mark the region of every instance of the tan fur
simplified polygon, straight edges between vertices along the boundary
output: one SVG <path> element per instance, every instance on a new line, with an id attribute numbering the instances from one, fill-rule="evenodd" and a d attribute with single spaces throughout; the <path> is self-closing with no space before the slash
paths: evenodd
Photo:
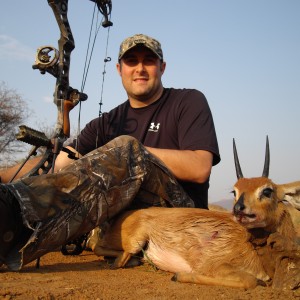
<path id="1" fill-rule="evenodd" d="M 212 204 L 208 204 L 208 209 L 211 211 L 228 211 L 227 209 L 217 204 L 216 204 L 210 203 Z"/>
<path id="2" fill-rule="evenodd" d="M 282 199 L 288 202 L 295 208 L 299 210 L 300 210 L 300 181 L 295 181 L 297 182 L 286 183 L 288 184 L 282 184 L 277 186 L 278 190 L 278 195 L 279 199 Z"/>
<path id="3" fill-rule="evenodd" d="M 291 219 L 286 206 L 282 203 L 287 187 L 291 198 L 291 185 L 276 185 L 268 178 L 241 178 L 234 186 L 236 197 L 233 216 L 230 212 L 211 211 L 193 208 L 152 208 L 133 211 L 123 213 L 109 228 L 104 235 L 93 248 L 95 254 L 117 256 L 113 268 L 124 267 L 131 256 L 146 248 L 145 259 L 150 261 L 160 269 L 176 273 L 174 279 L 181 282 L 190 282 L 211 285 L 218 285 L 247 288 L 253 288 L 260 282 L 268 283 L 277 271 L 275 261 L 280 262 L 282 248 L 289 251 L 295 250 L 295 233 Z M 293 185 L 294 190 L 299 190 L 300 181 Z M 241 198 L 243 207 L 242 211 L 237 210 L 241 205 Z M 270 233 L 273 241 L 268 243 Z M 266 258 L 271 257 L 272 253 L 272 259 L 268 263 Z"/>
<path id="4" fill-rule="evenodd" d="M 298 241 L 300 241 L 300 211 L 294 207 L 289 203 L 288 204 L 287 202 L 286 207 L 291 217 L 294 227 L 295 228 Z"/>

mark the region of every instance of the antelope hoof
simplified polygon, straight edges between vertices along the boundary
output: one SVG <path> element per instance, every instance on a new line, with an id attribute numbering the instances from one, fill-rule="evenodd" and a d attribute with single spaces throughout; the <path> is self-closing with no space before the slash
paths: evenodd
<path id="1" fill-rule="evenodd" d="M 136 257 L 131 257 L 127 263 L 126 263 L 125 267 L 128 268 L 136 267 L 141 265 L 142 263 L 140 259 Z"/>
<path id="2" fill-rule="evenodd" d="M 265 281 L 258 279 L 257 280 L 257 286 L 262 286 L 266 287 L 267 285 Z"/>
<path id="3" fill-rule="evenodd" d="M 177 273 L 175 273 L 171 279 L 171 281 L 177 282 Z"/>

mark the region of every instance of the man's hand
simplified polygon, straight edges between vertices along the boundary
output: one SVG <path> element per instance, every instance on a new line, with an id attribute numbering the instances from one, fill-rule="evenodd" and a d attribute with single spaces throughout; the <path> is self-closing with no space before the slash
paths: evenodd
<path id="1" fill-rule="evenodd" d="M 69 100 L 65 100 L 63 106 L 64 104 L 63 116 L 64 120 L 63 125 L 63 131 L 65 136 L 69 137 L 70 135 L 70 124 L 69 113 L 79 102 L 79 101 L 78 97 L 75 97 L 75 96 Z"/>

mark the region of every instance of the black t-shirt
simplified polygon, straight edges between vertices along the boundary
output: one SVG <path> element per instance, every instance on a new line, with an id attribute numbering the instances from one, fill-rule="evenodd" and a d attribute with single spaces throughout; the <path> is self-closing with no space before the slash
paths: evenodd
<path id="1" fill-rule="evenodd" d="M 101 117 L 93 120 L 86 125 L 77 139 L 77 146 L 75 140 L 70 146 L 76 149 L 80 154 L 84 155 L 93 150 L 105 144 L 114 138 L 121 135 L 127 135 L 132 136 L 140 141 L 146 146 L 165 149 L 192 150 L 203 150 L 210 151 L 213 155 L 213 166 L 220 162 L 220 158 L 216 134 L 212 116 L 209 106 L 205 97 L 200 91 L 193 89 L 183 89 L 165 88 L 163 94 L 160 99 L 148 106 L 140 108 L 132 108 L 128 100 L 107 113 L 103 113 Z M 207 208 L 209 180 L 203 184 L 179 181 L 179 182 L 194 201 L 197 207 Z"/>

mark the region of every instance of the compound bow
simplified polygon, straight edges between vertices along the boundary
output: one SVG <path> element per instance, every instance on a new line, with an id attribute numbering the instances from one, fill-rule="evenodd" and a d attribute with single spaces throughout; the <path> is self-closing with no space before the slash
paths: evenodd
<path id="1" fill-rule="evenodd" d="M 74 40 L 67 15 L 68 11 L 68 0 L 47 0 L 53 11 L 61 34 L 58 43 L 58 50 L 51 46 L 43 46 L 38 48 L 33 69 L 38 69 L 43 74 L 48 73 L 52 75 L 56 78 L 56 83 L 53 97 L 58 111 L 57 119 L 53 137 L 50 139 L 42 132 L 35 130 L 21 124 L 19 132 L 16 136 L 18 140 L 34 145 L 27 157 L 11 180 L 12 181 L 31 156 L 36 154 L 37 149 L 41 147 L 46 147 L 46 151 L 36 166 L 22 177 L 34 176 L 47 173 L 51 170 L 54 171 L 55 160 L 60 151 L 64 151 L 68 153 L 70 158 L 76 159 L 75 154 L 62 145 L 70 135 L 70 127 L 69 114 L 70 110 L 80 102 L 88 99 L 87 95 L 73 88 L 69 84 L 69 79 L 70 61 L 71 53 L 75 47 Z M 101 25 L 106 28 L 113 25 L 109 18 L 112 8 L 111 0 L 89 0 L 95 2 L 104 19 Z M 65 255 L 71 254 L 73 255 L 81 253 L 85 246 L 86 239 L 86 235 L 62 247 L 61 252 Z M 67 245 L 74 245 L 70 251 Z M 37 266 L 40 264 L 38 260 Z"/>
<path id="2" fill-rule="evenodd" d="M 40 147 L 46 147 L 46 150 L 38 164 L 25 175 L 22 177 L 28 177 L 48 173 L 51 169 L 54 170 L 55 160 L 60 151 L 64 151 L 68 153 L 70 158 L 76 159 L 75 154 L 69 150 L 63 147 L 63 144 L 70 135 L 70 127 L 69 114 L 70 110 L 80 102 L 88 99 L 87 95 L 73 88 L 69 84 L 69 79 L 70 61 L 71 53 L 75 47 L 74 40 L 67 15 L 68 11 L 68 0 L 47 0 L 53 11 L 61 34 L 58 43 L 58 50 L 51 46 L 43 46 L 38 48 L 35 61 L 33 68 L 40 70 L 41 74 L 49 73 L 56 78 L 56 82 L 54 94 L 54 103 L 56 104 L 58 112 L 54 135 L 49 140 L 44 133 L 21 124 L 19 132 L 15 137 L 19 140 L 27 143 L 33 145 L 32 149 L 25 160 L 11 180 L 12 181 L 24 165 L 32 155 L 36 155 L 36 150 Z M 104 19 L 102 23 L 102 27 L 108 27 L 113 25 L 109 18 L 112 8 L 112 4 L 111 0 L 90 0 L 96 4 Z"/>

